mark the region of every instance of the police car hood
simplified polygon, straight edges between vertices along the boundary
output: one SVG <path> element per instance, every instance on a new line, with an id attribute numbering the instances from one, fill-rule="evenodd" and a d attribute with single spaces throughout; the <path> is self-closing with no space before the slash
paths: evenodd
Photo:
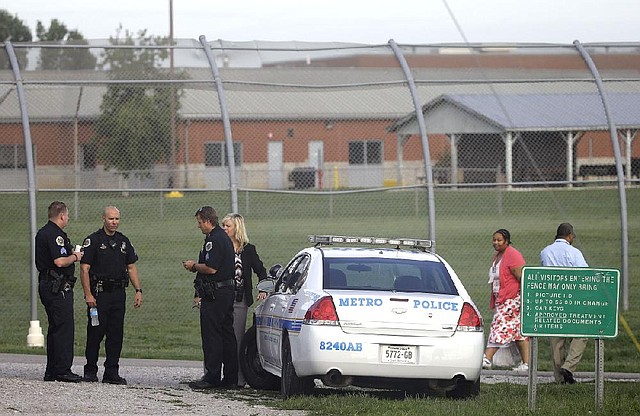
<path id="1" fill-rule="evenodd" d="M 377 291 L 365 292 L 355 292 L 347 290 L 326 290 L 332 297 L 335 305 L 341 328 L 345 333 L 356 334 L 389 335 L 424 337 L 448 337 L 454 335 L 464 302 L 463 298 L 457 295 L 430 294 L 422 293 L 381 292 Z"/>

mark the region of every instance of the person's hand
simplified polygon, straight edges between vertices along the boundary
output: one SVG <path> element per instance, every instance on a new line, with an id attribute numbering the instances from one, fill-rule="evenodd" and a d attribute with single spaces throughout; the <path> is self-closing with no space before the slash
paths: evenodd
<path id="1" fill-rule="evenodd" d="M 189 271 L 192 271 L 192 268 L 195 263 L 195 261 L 191 260 L 186 260 L 182 262 L 184 268 Z"/>
<path id="2" fill-rule="evenodd" d="M 97 307 L 97 303 L 95 297 L 91 294 L 90 293 L 87 297 L 85 294 L 85 300 L 88 307 Z"/>
<path id="3" fill-rule="evenodd" d="M 142 292 L 136 291 L 134 297 L 134 308 L 140 308 L 142 304 Z"/>
<path id="4" fill-rule="evenodd" d="M 201 304 L 201 298 L 199 297 L 194 297 L 193 302 L 194 303 L 192 307 L 193 308 L 200 308 Z"/>
<path id="5" fill-rule="evenodd" d="M 263 300 L 267 298 L 268 294 L 267 292 L 259 292 L 257 298 L 257 300 Z"/>

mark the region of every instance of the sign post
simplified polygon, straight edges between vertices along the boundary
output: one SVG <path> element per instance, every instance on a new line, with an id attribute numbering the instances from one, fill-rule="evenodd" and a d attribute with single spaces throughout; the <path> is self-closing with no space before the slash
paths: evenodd
<path id="1" fill-rule="evenodd" d="M 575 268 L 558 267 L 523 267 L 521 292 L 522 296 L 521 321 L 523 335 L 533 337 L 571 337 L 596 338 L 596 406 L 601 408 L 603 397 L 603 369 L 599 367 L 603 360 L 603 338 L 614 338 L 618 334 L 619 271 L 614 269 Z M 530 384 L 529 410 L 535 409 L 535 391 Z M 537 357 L 532 367 L 537 367 Z"/>

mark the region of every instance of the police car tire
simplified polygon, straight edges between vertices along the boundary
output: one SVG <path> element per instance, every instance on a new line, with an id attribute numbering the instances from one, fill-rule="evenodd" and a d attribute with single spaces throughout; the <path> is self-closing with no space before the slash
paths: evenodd
<path id="1" fill-rule="evenodd" d="M 475 397 L 479 395 L 480 391 L 480 379 L 473 381 L 466 380 L 458 382 L 454 389 L 446 393 L 446 397 L 454 399 L 465 399 Z"/>
<path id="2" fill-rule="evenodd" d="M 278 377 L 268 372 L 262 368 L 258 354 L 257 347 L 257 332 L 254 324 L 247 330 L 242 339 L 240 347 L 240 367 L 247 383 L 253 388 L 263 390 L 268 390 L 277 391 L 280 387 L 280 381 Z"/>
<path id="3" fill-rule="evenodd" d="M 435 396 L 439 394 L 431 388 L 428 380 L 412 379 L 406 381 L 404 385 L 404 390 L 407 397 L 420 398 Z"/>
<path id="4" fill-rule="evenodd" d="M 291 354 L 291 348 L 287 334 L 283 335 L 282 354 L 282 364 L 281 387 L 281 395 L 284 400 L 294 396 L 309 394 L 315 385 L 312 377 L 298 377 L 293 364 Z"/>

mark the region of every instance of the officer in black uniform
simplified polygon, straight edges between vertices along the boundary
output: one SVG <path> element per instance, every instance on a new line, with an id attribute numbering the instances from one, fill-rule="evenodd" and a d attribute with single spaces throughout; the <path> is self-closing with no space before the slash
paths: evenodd
<path id="1" fill-rule="evenodd" d="M 103 213 L 103 227 L 87 237 L 83 243 L 84 257 L 81 263 L 81 279 L 88 312 L 87 335 L 85 352 L 84 381 L 97 382 L 98 360 L 100 345 L 104 337 L 106 357 L 104 364 L 105 368 L 102 381 L 104 383 L 125 385 L 127 380 L 119 375 L 119 362 L 123 341 L 126 296 L 125 289 L 130 281 L 135 290 L 134 307 L 139 308 L 142 303 L 142 293 L 137 268 L 135 264 L 138 258 L 134 248 L 128 238 L 117 230 L 120 222 L 120 212 L 115 206 L 107 206 Z M 89 313 L 91 307 L 97 307 L 99 324 L 93 327 Z"/>
<path id="2" fill-rule="evenodd" d="M 78 382 L 82 378 L 71 371 L 74 353 L 74 330 L 73 287 L 76 279 L 74 275 L 75 267 L 74 263 L 82 258 L 83 253 L 79 250 L 73 250 L 72 245 L 67 235 L 63 230 L 69 222 L 68 208 L 64 202 L 54 201 L 48 207 L 48 222 L 37 233 L 35 239 L 35 259 L 36 267 L 39 273 L 39 295 L 46 312 L 48 319 L 47 346 L 47 360 L 44 381 Z"/>
<path id="3" fill-rule="evenodd" d="M 236 388 L 238 371 L 237 346 L 233 325 L 233 305 L 235 297 L 234 262 L 235 256 L 232 242 L 225 232 L 219 225 L 216 211 L 210 205 L 199 209 L 195 214 L 197 226 L 206 237 L 198 261 L 189 260 L 183 261 L 184 268 L 197 274 L 194 283 L 196 291 L 194 300 L 200 305 L 200 315 L 201 335 L 204 358 L 205 373 L 201 379 L 188 383 L 192 389 Z"/>

